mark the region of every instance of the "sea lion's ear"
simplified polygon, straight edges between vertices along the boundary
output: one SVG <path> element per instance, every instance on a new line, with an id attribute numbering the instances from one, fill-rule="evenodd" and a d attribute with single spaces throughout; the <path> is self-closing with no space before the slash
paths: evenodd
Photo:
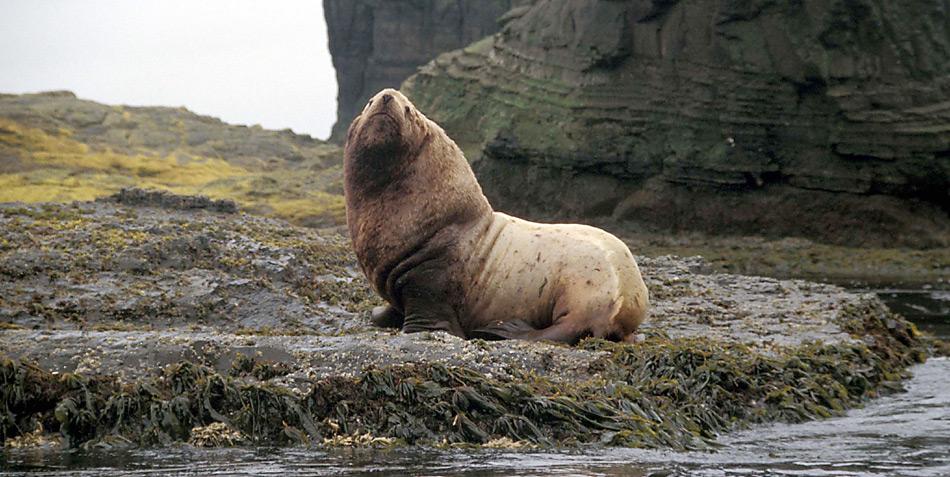
<path id="1" fill-rule="evenodd" d="M 432 133 L 427 128 L 423 137 L 419 144 L 419 148 L 417 148 L 421 151 L 424 148 L 431 142 L 432 138 Z"/>

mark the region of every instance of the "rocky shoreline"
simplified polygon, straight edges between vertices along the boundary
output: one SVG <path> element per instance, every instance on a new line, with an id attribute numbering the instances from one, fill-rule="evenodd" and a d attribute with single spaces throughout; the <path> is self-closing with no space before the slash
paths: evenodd
<path id="1" fill-rule="evenodd" d="M 812 419 L 833 415 L 880 393 L 898 389 L 906 366 L 924 360 L 936 344 L 871 295 L 854 294 L 832 285 L 720 273 L 698 258 L 639 257 L 655 306 L 639 344 L 630 346 L 590 339 L 573 348 L 544 343 L 464 341 L 442 334 L 403 335 L 370 327 L 367 311 L 378 302 L 359 273 L 345 237 L 335 230 L 294 227 L 283 221 L 247 215 L 207 202 L 154 193 L 132 193 L 136 201 L 112 199 L 68 204 L 0 204 L 0 347 L 6 356 L 0 364 L 0 435 L 7 446 L 42 445 L 72 447 L 150 446 L 186 442 L 196 445 L 415 445 L 562 446 L 596 444 L 683 449 L 709 447 L 718 434 L 750 423 Z"/>

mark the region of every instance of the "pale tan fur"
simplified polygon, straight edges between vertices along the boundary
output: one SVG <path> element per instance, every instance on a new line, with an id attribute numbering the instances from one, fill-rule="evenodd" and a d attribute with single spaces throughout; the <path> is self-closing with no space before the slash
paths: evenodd
<path id="1" fill-rule="evenodd" d="M 494 211 L 491 227 L 480 238 L 467 263 L 467 275 L 472 283 L 466 302 L 473 315 L 501 319 L 522 317 L 539 330 L 552 326 L 564 327 L 568 335 L 623 338 L 635 331 L 645 318 L 649 303 L 648 293 L 635 260 L 626 245 L 614 236 L 600 229 L 579 224 L 539 224 Z"/>
<path id="2" fill-rule="evenodd" d="M 345 187 L 348 225 L 360 265 L 377 291 L 392 305 L 391 315 L 405 315 L 405 330 L 442 329 L 464 337 L 495 337 L 556 340 L 572 343 L 585 336 L 630 340 L 647 315 L 649 296 L 635 259 L 623 242 L 601 229 L 577 224 L 539 224 L 492 211 L 461 151 L 439 126 L 426 118 L 399 92 L 388 88 L 378 93 L 351 125 L 345 149 Z"/>

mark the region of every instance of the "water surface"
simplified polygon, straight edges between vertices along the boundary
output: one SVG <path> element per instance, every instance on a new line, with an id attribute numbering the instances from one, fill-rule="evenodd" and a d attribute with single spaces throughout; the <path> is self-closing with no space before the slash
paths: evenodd
<path id="1" fill-rule="evenodd" d="M 909 288 L 898 286 L 863 290 L 875 292 L 887 305 L 890 309 L 902 315 L 916 324 L 921 330 L 929 332 L 943 339 L 950 339 L 950 289 L 934 288 Z"/>

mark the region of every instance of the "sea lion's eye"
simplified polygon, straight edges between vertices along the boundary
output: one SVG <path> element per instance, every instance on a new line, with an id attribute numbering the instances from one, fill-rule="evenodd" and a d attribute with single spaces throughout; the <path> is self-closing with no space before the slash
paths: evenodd
<path id="1" fill-rule="evenodd" d="M 408 106 L 406 106 L 405 109 L 405 113 L 406 115 L 410 115 L 411 113 L 411 108 Z"/>
<path id="2" fill-rule="evenodd" d="M 368 107 L 372 105 L 373 101 L 372 99 L 368 101 L 367 106 Z"/>

